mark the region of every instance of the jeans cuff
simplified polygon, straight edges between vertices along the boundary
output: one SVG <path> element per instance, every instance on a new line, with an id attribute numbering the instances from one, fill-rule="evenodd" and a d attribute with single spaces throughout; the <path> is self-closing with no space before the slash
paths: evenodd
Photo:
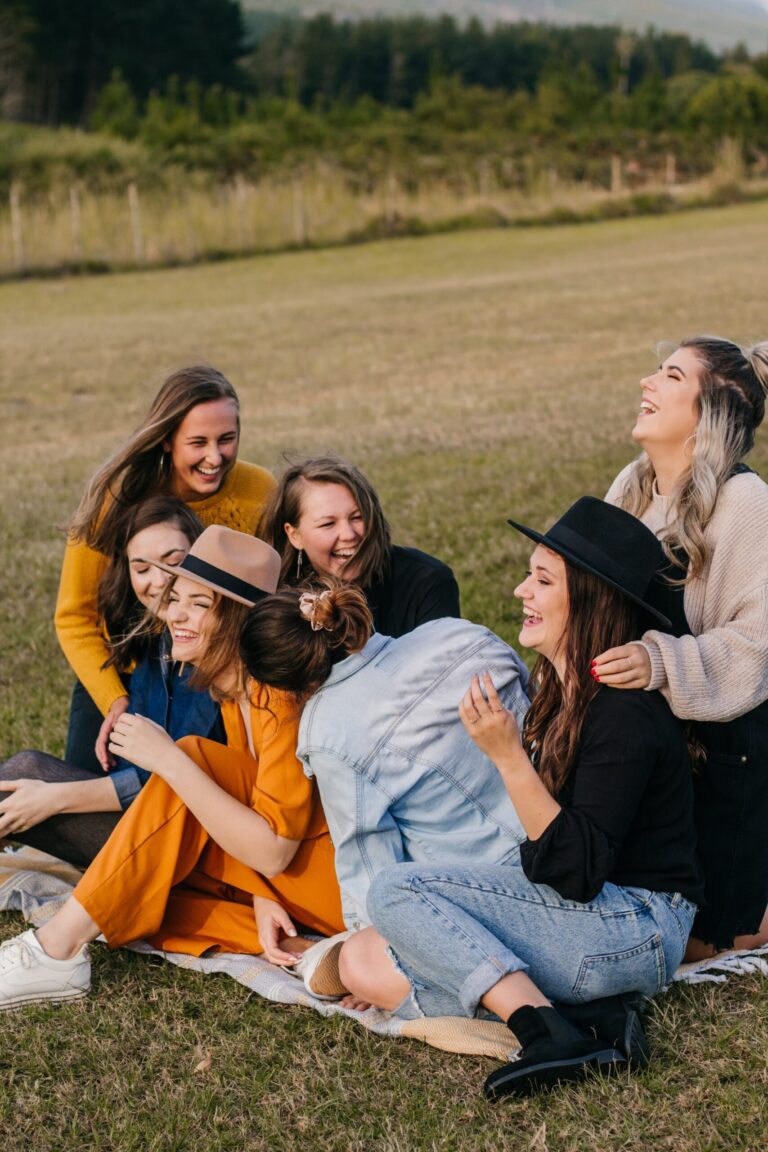
<path id="1" fill-rule="evenodd" d="M 137 769 L 132 766 L 118 769 L 110 773 L 107 778 L 111 780 L 115 788 L 121 808 L 124 812 L 140 792 L 143 784 Z"/>
<path id="2" fill-rule="evenodd" d="M 412 979 L 401 963 L 393 949 L 387 945 L 386 953 L 398 973 L 404 977 L 410 986 L 409 991 L 401 1002 L 392 1010 L 392 1014 L 401 1019 L 410 1020 L 424 1018 L 426 1014 L 421 1008 L 417 999 Z"/>
<path id="3" fill-rule="evenodd" d="M 527 971 L 528 965 L 510 951 L 505 949 L 496 954 L 488 957 L 476 968 L 471 972 L 459 989 L 458 997 L 468 1017 L 473 1018 L 477 1013 L 482 998 L 505 976 L 518 971 Z"/>

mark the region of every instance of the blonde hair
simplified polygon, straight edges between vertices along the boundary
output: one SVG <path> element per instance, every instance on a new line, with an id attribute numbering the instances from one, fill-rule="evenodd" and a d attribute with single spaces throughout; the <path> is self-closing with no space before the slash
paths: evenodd
<path id="1" fill-rule="evenodd" d="M 234 388 L 221 372 L 208 365 L 200 364 L 178 370 L 166 379 L 141 425 L 92 477 L 69 525 L 69 535 L 72 540 L 81 541 L 110 556 L 115 550 L 119 528 L 126 509 L 141 503 L 150 496 L 168 491 L 171 472 L 169 456 L 164 447 L 190 411 L 200 404 L 220 399 L 231 399 L 237 408 L 239 429 L 239 401 Z"/>
<path id="2" fill-rule="evenodd" d="M 699 575 L 708 564 L 709 554 L 705 534 L 721 489 L 753 447 L 756 430 L 764 418 L 766 396 L 768 392 L 768 341 L 744 349 L 722 338 L 702 336 L 685 339 L 678 346 L 692 349 L 700 365 L 699 421 L 693 439 L 693 451 L 689 468 L 680 476 L 671 494 L 670 530 L 661 541 L 668 559 L 678 568 L 684 567 L 674 552 L 682 548 L 689 560 L 685 581 Z M 640 517 L 653 499 L 655 473 L 649 455 L 643 451 L 632 467 L 619 498 L 619 506 Z"/>

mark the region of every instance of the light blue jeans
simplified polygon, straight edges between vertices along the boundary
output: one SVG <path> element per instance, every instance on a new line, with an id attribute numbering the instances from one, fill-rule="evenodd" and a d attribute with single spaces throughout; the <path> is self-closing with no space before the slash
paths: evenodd
<path id="1" fill-rule="evenodd" d="M 395 1011 L 403 1018 L 450 1015 L 475 1016 L 483 996 L 506 974 L 522 971 L 552 1000 L 570 1003 L 586 1002 L 607 995 L 636 990 L 651 997 L 663 987 L 681 963 L 696 907 L 680 895 L 605 884 L 598 896 L 586 905 L 562 898 L 550 887 L 529 882 L 518 858 L 509 864 L 458 868 L 405 864 L 391 866 L 376 876 L 368 895 L 368 911 L 373 923 L 388 943 L 395 964 L 411 984 L 412 992 Z"/>

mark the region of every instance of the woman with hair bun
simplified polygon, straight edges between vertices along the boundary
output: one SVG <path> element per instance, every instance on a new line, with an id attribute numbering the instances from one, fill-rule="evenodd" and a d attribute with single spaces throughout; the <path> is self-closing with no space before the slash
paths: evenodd
<path id="1" fill-rule="evenodd" d="M 289 466 L 279 481 L 262 520 L 258 533 L 282 555 L 281 583 L 298 584 L 314 575 L 331 576 L 361 587 L 371 611 L 376 632 L 396 638 L 431 620 L 460 616 L 459 589 L 451 569 L 441 561 L 417 549 L 392 544 L 390 530 L 374 487 L 358 468 L 340 458 L 329 456 L 308 459 Z"/>
<path id="2" fill-rule="evenodd" d="M 121 524 L 127 510 L 156 494 L 174 495 L 188 505 L 205 525 L 218 523 L 252 534 L 274 485 L 273 476 L 263 468 L 237 460 L 240 431 L 239 399 L 231 383 L 215 368 L 202 364 L 179 369 L 166 379 L 141 425 L 93 476 L 70 523 L 55 614 L 56 630 L 61 648 L 77 678 L 72 698 L 65 760 L 96 772 L 100 768 L 94 749 L 105 716 L 109 729 L 128 706 L 127 676 L 111 664 L 105 622 L 99 608 L 99 590 L 110 556 L 114 555 Z"/>
<path id="3" fill-rule="evenodd" d="M 710 336 L 683 340 L 653 374 L 641 380 L 642 400 L 632 435 L 644 451 L 613 482 L 606 499 L 636 515 L 660 537 L 668 561 L 667 586 L 660 604 L 673 623 L 673 631 L 653 628 L 636 641 L 597 654 L 593 669 L 600 683 L 614 688 L 660 690 L 677 716 L 688 722 L 704 753 L 694 777 L 699 851 L 705 875 L 706 901 L 694 923 L 687 959 L 703 959 L 722 949 L 756 947 L 768 942 L 768 553 L 768 486 L 744 463 L 764 416 L 768 377 L 768 342 L 743 349 L 731 341 Z"/>
<path id="4" fill-rule="evenodd" d="M 241 657 L 250 675 L 273 690 L 288 693 L 304 703 L 296 752 L 309 775 L 316 777 L 336 853 L 336 868 L 347 929 L 367 925 L 366 898 L 370 882 L 380 869 L 397 861 L 435 858 L 505 860 L 515 851 L 523 833 L 497 772 L 462 727 L 456 707 L 472 675 L 490 667 L 501 697 L 521 720 L 528 706 L 526 669 L 516 652 L 486 628 L 455 618 L 432 621 L 397 639 L 373 633 L 371 613 L 361 589 L 326 576 L 316 587 L 283 588 L 248 614 L 241 637 Z M 276 940 L 267 957 L 282 962 Z"/>
<path id="5" fill-rule="evenodd" d="M 636 1010 L 637 997 L 657 993 L 679 964 L 701 890 L 696 862 L 689 755 L 683 731 L 659 693 L 613 693 L 601 688 L 589 674 L 589 646 L 616 644 L 633 635 L 644 617 L 669 623 L 648 601 L 648 588 L 664 555 L 654 535 L 627 513 L 589 496 L 578 501 L 546 535 L 509 521 L 536 543 L 529 571 L 514 593 L 524 604 L 520 642 L 538 652 L 533 701 L 524 719 L 518 657 L 484 628 L 463 622 L 438 620 L 396 641 L 375 635 L 361 648 L 367 629 L 331 587 L 318 594 L 286 589 L 251 613 L 242 633 L 242 655 L 251 673 L 288 691 L 310 694 L 301 719 L 298 755 L 317 777 L 336 853 L 347 927 L 362 929 L 335 943 L 323 942 L 301 958 L 305 984 L 336 960 L 337 979 L 352 995 L 404 1016 L 473 1016 L 483 1007 L 506 1021 L 522 1047 L 520 1059 L 490 1075 L 486 1096 L 524 1095 L 597 1069 L 607 1073 L 644 1065 L 648 1055 Z"/>

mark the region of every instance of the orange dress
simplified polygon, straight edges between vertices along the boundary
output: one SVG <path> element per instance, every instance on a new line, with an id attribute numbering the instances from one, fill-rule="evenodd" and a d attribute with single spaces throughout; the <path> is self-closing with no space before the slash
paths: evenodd
<path id="1" fill-rule="evenodd" d="M 332 845 L 314 781 L 307 779 L 295 754 L 299 716 L 294 702 L 257 684 L 252 695 L 249 712 L 255 757 L 250 752 L 243 718 L 237 703 L 224 704 L 222 711 L 229 744 L 225 746 L 201 737 L 185 737 L 178 746 L 227 792 L 262 816 L 277 835 L 301 842 L 292 861 L 282 874 L 268 879 L 223 851 L 164 780 L 155 775 L 138 795 L 74 891 L 75 898 L 98 925 L 112 948 L 142 938 L 162 949 L 198 955 L 210 949 L 241 953 L 261 953 L 252 904 L 254 894 L 279 901 L 298 924 L 328 936 L 344 929 Z"/>

